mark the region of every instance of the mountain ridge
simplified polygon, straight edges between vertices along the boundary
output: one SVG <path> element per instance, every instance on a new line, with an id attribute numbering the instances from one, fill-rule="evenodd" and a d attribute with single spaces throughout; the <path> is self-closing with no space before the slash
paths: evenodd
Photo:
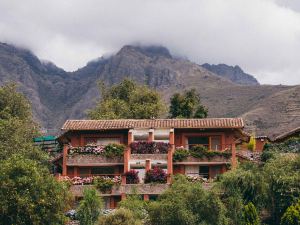
<path id="1" fill-rule="evenodd" d="M 78 119 L 85 118 L 85 112 L 94 106 L 100 95 L 97 86 L 97 81 L 102 80 L 109 86 L 117 83 L 126 78 L 133 79 L 139 83 L 148 85 L 161 93 L 167 103 L 171 95 L 176 92 L 191 88 L 196 88 L 202 97 L 202 101 L 209 109 L 209 117 L 243 117 L 250 128 L 256 126 L 257 134 L 277 135 L 284 130 L 276 122 L 282 120 L 285 124 L 284 129 L 290 129 L 300 124 L 300 104 L 297 100 L 298 86 L 266 85 L 249 85 L 241 84 L 212 72 L 203 67 L 185 59 L 173 57 L 167 49 L 161 46 L 124 46 L 116 54 L 91 61 L 85 66 L 73 72 L 67 72 L 50 62 L 44 62 L 40 60 L 30 51 L 16 48 L 10 45 L 4 45 L 0 43 L 0 85 L 10 80 L 20 83 L 20 89 L 30 100 L 33 106 L 34 116 L 41 122 L 43 127 L 51 129 L 60 127 L 66 119 Z M 272 110 L 276 113 L 270 120 L 268 115 Z M 288 113 L 289 108 L 294 109 L 293 113 Z M 284 107 L 277 106 L 280 102 Z M 283 99 L 279 102 L 275 100 Z"/>

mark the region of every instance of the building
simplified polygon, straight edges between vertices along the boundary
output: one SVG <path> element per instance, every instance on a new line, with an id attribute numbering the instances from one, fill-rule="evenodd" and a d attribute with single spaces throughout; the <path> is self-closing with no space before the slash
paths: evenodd
<path id="1" fill-rule="evenodd" d="M 121 177 L 120 185 L 114 185 L 109 192 L 99 192 L 105 200 L 106 208 L 114 208 L 119 201 L 134 190 L 143 196 L 145 200 L 155 198 L 165 190 L 171 182 L 172 175 L 179 173 L 195 178 L 200 177 L 205 180 L 211 180 L 229 169 L 236 166 L 236 150 L 240 148 L 241 144 L 246 137 L 242 131 L 245 122 L 240 118 L 210 118 L 206 119 L 157 119 L 135 120 L 130 119 L 112 120 L 67 120 L 62 128 L 63 133 L 58 139 L 63 146 L 63 153 L 55 158 L 56 165 L 61 168 L 61 178 L 66 177 L 73 179 L 83 178 L 88 180 L 89 177 Z M 166 172 L 166 182 L 155 184 L 144 183 L 145 172 L 158 167 Z M 103 146 L 114 144 L 122 144 L 126 146 L 121 156 L 109 157 L 102 154 Z M 182 149 L 186 152 L 192 151 L 195 146 L 201 146 L 206 151 L 199 157 L 190 154 L 178 160 L 175 155 Z M 129 177 L 123 174 L 132 170 L 138 171 L 139 183 L 129 184 Z M 71 189 L 76 197 L 81 197 L 83 189 L 89 185 L 73 185 Z"/>
<path id="2" fill-rule="evenodd" d="M 274 142 L 278 143 L 279 142 L 283 142 L 290 138 L 294 137 L 296 138 L 300 138 L 300 127 L 298 127 L 296 128 L 291 130 L 278 136 L 274 138 Z"/>

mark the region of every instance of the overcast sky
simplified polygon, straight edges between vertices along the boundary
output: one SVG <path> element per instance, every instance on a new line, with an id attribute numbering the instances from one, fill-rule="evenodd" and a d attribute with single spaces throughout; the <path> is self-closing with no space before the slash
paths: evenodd
<path id="1" fill-rule="evenodd" d="M 117 0 L 44 0 L 0 0 L 0 41 L 9 43 L 28 48 L 34 52 L 39 58 L 51 61 L 68 71 L 73 71 L 95 58 L 118 51 L 123 45 L 135 43 L 148 45 L 157 44 L 165 46 L 174 54 L 183 56 L 199 64 L 205 63 L 239 65 L 247 72 L 253 74 L 261 83 L 276 84 L 300 84 L 300 0 Z"/>

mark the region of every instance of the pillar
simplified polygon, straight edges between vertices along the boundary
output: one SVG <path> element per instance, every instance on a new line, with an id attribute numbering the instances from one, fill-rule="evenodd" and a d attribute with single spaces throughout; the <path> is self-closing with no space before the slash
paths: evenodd
<path id="1" fill-rule="evenodd" d="M 126 195 L 127 194 L 123 193 L 121 195 L 121 200 L 126 200 Z"/>
<path id="2" fill-rule="evenodd" d="M 234 169 L 235 169 L 237 165 L 236 152 L 236 146 L 234 142 L 232 145 L 232 153 L 231 164 L 231 168 Z"/>
<path id="3" fill-rule="evenodd" d="M 148 194 L 144 194 L 144 201 L 149 201 L 149 195 Z"/>
<path id="4" fill-rule="evenodd" d="M 146 159 L 145 168 L 145 172 L 149 171 L 151 168 L 151 160 L 150 159 Z"/>
<path id="5" fill-rule="evenodd" d="M 154 129 L 149 129 L 148 141 L 150 142 L 154 141 Z"/>
<path id="6" fill-rule="evenodd" d="M 169 137 L 169 141 L 170 147 L 168 150 L 167 163 L 167 171 L 168 175 L 167 179 L 167 183 L 171 183 L 171 177 L 173 174 L 173 153 L 175 150 L 175 145 L 174 140 L 175 142 L 174 133 L 174 129 L 170 129 Z"/>
<path id="7" fill-rule="evenodd" d="M 128 172 L 130 170 L 129 159 L 130 161 L 130 156 L 131 152 L 130 145 L 133 141 L 133 130 L 129 130 L 128 135 L 128 145 L 124 152 L 124 173 Z"/>
<path id="8" fill-rule="evenodd" d="M 64 144 L 63 149 L 63 161 L 62 170 L 62 174 L 63 176 L 67 176 L 67 161 L 68 149 L 68 145 L 66 144 Z"/>
<path id="9" fill-rule="evenodd" d="M 78 167 L 74 167 L 74 177 L 78 177 L 78 172 L 79 168 Z"/>

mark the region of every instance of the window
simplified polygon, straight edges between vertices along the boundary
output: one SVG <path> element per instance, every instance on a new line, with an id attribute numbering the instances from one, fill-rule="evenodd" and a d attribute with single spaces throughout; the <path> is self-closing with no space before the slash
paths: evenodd
<path id="1" fill-rule="evenodd" d="M 204 178 L 209 179 L 209 166 L 200 166 L 199 169 L 199 175 Z"/>
<path id="2" fill-rule="evenodd" d="M 209 137 L 201 136 L 195 136 L 191 137 L 188 137 L 188 148 L 190 148 L 196 145 L 202 145 L 208 148 L 209 148 Z"/>
<path id="3" fill-rule="evenodd" d="M 79 168 L 79 176 L 81 177 L 85 177 L 89 176 L 90 171 L 89 168 Z"/>
<path id="4" fill-rule="evenodd" d="M 211 145 L 211 150 L 220 150 L 222 149 L 221 142 L 221 137 L 219 136 L 212 136 L 211 139 L 211 143 L 210 147 Z"/>
<path id="5" fill-rule="evenodd" d="M 86 144 L 95 144 L 99 146 L 99 145 L 103 145 L 103 146 L 114 143 L 119 144 L 120 144 L 120 138 L 86 138 L 85 140 Z"/>
<path id="6" fill-rule="evenodd" d="M 98 175 L 105 174 L 107 175 L 114 174 L 114 167 L 94 167 L 96 168 L 92 168 L 91 171 L 92 175 Z"/>

